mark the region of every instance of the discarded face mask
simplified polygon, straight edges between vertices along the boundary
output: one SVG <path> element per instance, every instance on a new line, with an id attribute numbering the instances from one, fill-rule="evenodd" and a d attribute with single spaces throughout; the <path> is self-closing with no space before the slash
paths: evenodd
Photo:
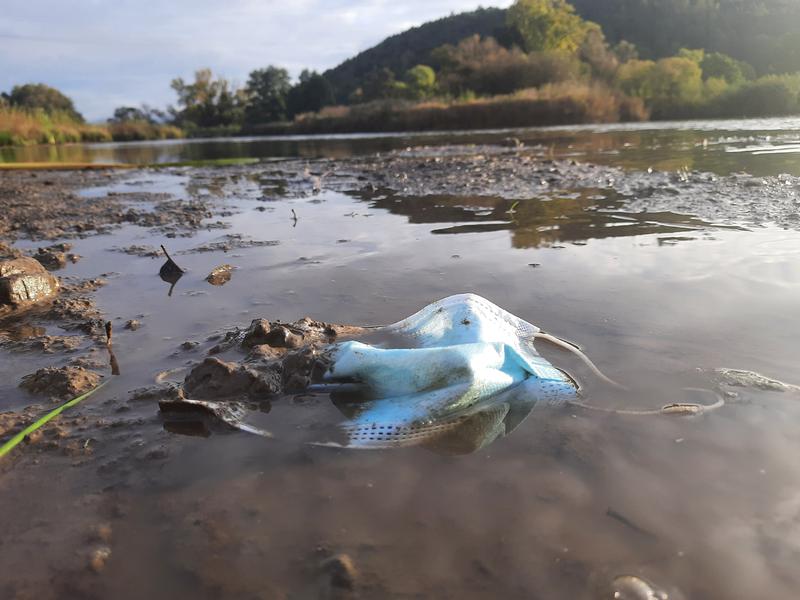
<path id="1" fill-rule="evenodd" d="M 473 294 L 461 294 L 434 302 L 410 317 L 392 325 L 376 329 L 376 336 L 387 336 L 395 347 L 383 347 L 352 340 L 332 345 L 328 353 L 330 364 L 324 376 L 325 385 L 314 388 L 333 392 L 334 403 L 352 418 L 337 429 L 344 436 L 326 444 L 360 448 L 379 448 L 423 444 L 449 437 L 466 427 L 474 437 L 469 446 L 481 446 L 510 431 L 537 405 L 559 405 L 578 396 L 578 386 L 572 378 L 552 365 L 536 351 L 532 340 L 544 335 L 539 328 L 511 314 L 483 298 Z"/>

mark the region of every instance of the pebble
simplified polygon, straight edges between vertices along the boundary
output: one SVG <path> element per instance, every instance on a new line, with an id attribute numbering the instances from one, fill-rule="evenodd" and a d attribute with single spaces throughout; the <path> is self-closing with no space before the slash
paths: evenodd
<path id="1" fill-rule="evenodd" d="M 111 556 L 111 549 L 106 546 L 102 546 L 93 550 L 90 556 L 89 566 L 94 572 L 99 573 L 103 571 L 107 562 Z"/>
<path id="2" fill-rule="evenodd" d="M 321 570 L 328 574 L 330 578 L 330 585 L 335 588 L 352 590 L 355 586 L 357 580 L 358 574 L 352 558 L 346 554 L 339 554 L 323 561 L 320 566 Z"/>

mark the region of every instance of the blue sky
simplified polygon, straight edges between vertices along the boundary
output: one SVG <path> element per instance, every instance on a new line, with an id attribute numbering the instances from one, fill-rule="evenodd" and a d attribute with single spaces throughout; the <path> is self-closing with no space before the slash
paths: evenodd
<path id="1" fill-rule="evenodd" d="M 206 66 L 242 85 L 251 70 L 271 64 L 285 66 L 294 77 L 305 67 L 322 71 L 404 29 L 455 12 L 476 9 L 482 2 L 468 0 L 75 0 L 0 0 L 0 91 L 9 91 L 14 84 L 39 81 L 61 89 L 75 100 L 76 106 L 88 120 L 102 120 L 110 116 L 116 106 L 146 103 L 160 108 L 175 101 L 168 85 L 173 77 L 191 78 L 194 69 Z M 491 6 L 509 6 L 512 0 L 493 0 Z"/>

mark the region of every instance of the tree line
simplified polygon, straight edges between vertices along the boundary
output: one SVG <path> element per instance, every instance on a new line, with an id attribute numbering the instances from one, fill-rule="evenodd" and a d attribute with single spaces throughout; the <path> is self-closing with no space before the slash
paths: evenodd
<path id="1" fill-rule="evenodd" d="M 775 15 L 799 10 L 781 0 L 596 0 L 572 0 L 517 0 L 508 10 L 486 9 L 446 18 L 393 37 L 331 71 L 321 74 L 305 71 L 293 86 L 285 69 L 272 66 L 252 72 L 243 90 L 230 90 L 224 80 L 212 78 L 209 70 L 198 71 L 191 85 L 178 78 L 172 84 L 180 99 L 175 121 L 207 126 L 240 124 L 246 127 L 277 121 L 290 120 L 334 104 L 354 106 L 385 101 L 405 103 L 432 100 L 450 102 L 512 94 L 520 90 L 570 82 L 601 85 L 642 101 L 655 118 L 784 114 L 800 110 L 800 74 L 769 75 L 791 69 L 800 70 L 800 45 L 795 53 L 788 51 L 798 33 L 783 30 L 772 42 L 788 52 L 778 61 L 749 63 L 740 57 L 751 56 L 741 45 L 741 36 L 731 35 L 737 40 L 723 40 L 723 33 L 741 29 L 743 15 L 761 14 L 759 23 L 773 23 Z M 403 36 L 428 49 L 422 54 L 418 48 L 399 53 Z M 431 43 L 471 29 L 482 30 L 431 48 Z M 604 25 L 583 17 L 588 13 L 601 15 Z M 640 33 L 655 27 L 662 32 L 655 37 Z M 695 45 L 677 46 L 679 40 L 696 41 Z M 731 47 L 734 56 L 714 48 Z M 606 36 L 605 26 L 613 28 L 614 37 Z M 393 60 L 380 63 L 394 49 Z M 709 26 L 719 18 L 719 29 Z M 622 30 L 632 38 L 621 38 Z"/>
<path id="2" fill-rule="evenodd" d="M 245 85 L 240 87 L 206 68 L 195 71 L 193 80 L 173 79 L 170 86 L 177 96 L 175 105 L 162 110 L 147 105 L 118 107 L 109 122 L 138 136 L 131 124 L 174 125 L 186 131 L 232 133 L 253 131 L 263 124 L 293 121 L 335 105 L 369 106 L 378 102 L 406 106 L 427 102 L 454 103 L 513 94 L 560 84 L 562 92 L 572 83 L 575 90 L 608 90 L 608 94 L 636 99 L 656 118 L 723 116 L 756 116 L 800 112 L 800 73 L 786 74 L 786 70 L 800 71 L 800 35 L 785 24 L 775 25 L 775 16 L 800 15 L 798 3 L 779 0 L 571 0 L 517 0 L 508 10 L 485 9 L 441 19 L 398 35 L 322 74 L 305 69 L 294 82 L 285 68 L 273 65 L 251 71 Z M 0 105 L 51 111 L 83 123 L 71 100 L 58 91 L 42 84 L 19 85 L 0 97 Z M 754 41 L 731 34 L 743 27 L 742 18 L 755 15 L 749 29 L 759 31 L 773 24 L 776 28 L 767 51 L 753 54 Z M 690 40 L 690 45 L 678 46 L 679 40 Z M 597 15 L 597 21 L 589 20 L 586 15 Z M 417 46 L 405 47 L 412 40 Z"/>

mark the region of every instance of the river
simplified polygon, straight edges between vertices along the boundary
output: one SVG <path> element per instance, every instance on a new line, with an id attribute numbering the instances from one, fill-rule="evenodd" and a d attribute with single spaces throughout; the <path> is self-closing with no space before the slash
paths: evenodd
<path id="1" fill-rule="evenodd" d="M 572 407 L 535 411 L 495 440 L 467 440 L 457 450 L 435 446 L 365 452 L 306 445 L 320 427 L 343 417 L 325 395 L 274 398 L 255 417 L 276 439 L 216 431 L 205 437 L 177 435 L 152 402 L 130 400 L 129 391 L 150 384 L 162 369 L 186 369 L 201 359 L 222 333 L 260 317 L 290 321 L 306 315 L 329 322 L 371 325 L 397 321 L 436 299 L 460 292 L 478 293 L 507 310 L 581 346 L 602 370 L 634 391 L 622 393 L 602 387 L 572 355 L 544 348 L 549 359 L 585 382 L 588 402 L 609 409 L 650 409 L 698 398 L 685 388 L 715 388 L 722 367 L 756 372 L 773 379 L 800 385 L 800 183 L 800 119 L 790 119 L 646 124 L 417 135 L 256 138 L 0 149 L 3 161 L 76 161 L 151 164 L 230 158 L 259 158 L 256 164 L 222 167 L 172 167 L 132 171 L 79 191 L 83 197 L 129 197 L 138 208 L 151 206 L 135 194 L 166 194 L 185 201 L 209 197 L 217 208 L 204 226 L 184 236 L 131 224 L 110 229 L 109 234 L 70 239 L 81 259 L 58 274 L 79 278 L 105 275 L 109 283 L 95 293 L 97 305 L 120 331 L 113 345 L 123 373 L 78 412 L 100 424 L 81 437 L 94 452 L 77 458 L 56 452 L 23 455 L 1 475 L 4 519 L 0 531 L 0 589 L 21 597 L 216 598 L 604 598 L 618 575 L 639 576 L 676 598 L 793 598 L 800 587 L 799 394 L 725 384 L 726 406 L 696 417 L 615 414 Z M 71 357 L 31 355 L 1 348 L 3 408 L 18 408 L 34 402 L 15 387 L 20 375 L 46 364 L 64 364 Z M 519 151 L 573 179 L 571 160 L 603 171 L 603 184 L 547 185 L 515 166 Z M 163 244 L 187 272 L 172 289 L 156 276 L 161 260 L 110 250 Z M 320 563 L 343 553 L 353 562 L 352 585 L 331 585 Z M 220 262 L 236 267 L 229 284 L 213 288 L 203 278 Z M 109 560 L 96 573 L 85 565 L 98 544 L 110 551 Z M 257 243 L 201 251 L 235 233 Z M 380 185 L 379 175 L 406 172 L 410 182 Z M 142 321 L 138 331 L 121 330 L 126 319 Z M 17 246 L 31 249 L 43 243 L 21 239 Z"/>

